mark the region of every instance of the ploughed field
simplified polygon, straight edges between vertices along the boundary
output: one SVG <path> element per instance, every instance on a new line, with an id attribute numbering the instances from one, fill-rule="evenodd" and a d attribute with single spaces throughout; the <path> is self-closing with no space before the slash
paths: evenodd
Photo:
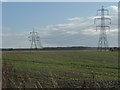
<path id="1" fill-rule="evenodd" d="M 26 88 L 66 88 L 64 87 L 71 88 L 100 88 L 102 87 L 107 88 L 111 88 L 115 87 L 117 88 L 120 86 L 117 84 L 118 78 L 118 53 L 117 51 L 113 52 L 107 51 L 108 52 L 90 51 L 83 51 L 75 50 L 69 51 L 70 50 L 66 51 L 31 51 L 27 52 L 21 51 L 10 51 L 8 52 L 6 51 L 2 53 L 3 67 L 3 89 L 4 87 L 8 87 L 21 88 L 19 87 Z"/>

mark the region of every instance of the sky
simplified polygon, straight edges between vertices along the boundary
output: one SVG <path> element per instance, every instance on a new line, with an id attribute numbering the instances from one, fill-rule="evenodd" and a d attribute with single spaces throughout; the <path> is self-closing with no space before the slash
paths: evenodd
<path id="1" fill-rule="evenodd" d="M 119 0 L 96 0 L 98 1 L 94 0 L 0 0 L 0 1 L 5 2 L 119 2 Z"/>
<path id="2" fill-rule="evenodd" d="M 96 26 L 94 23 L 94 17 L 95 19 L 97 13 L 97 9 L 100 9 L 103 4 L 104 8 L 108 9 L 110 14 L 109 17 L 111 18 L 112 22 L 111 27 L 111 31 L 107 30 L 107 34 L 108 38 L 109 46 L 118 46 L 118 30 L 117 26 L 118 14 L 118 3 L 116 2 L 7 2 L 7 1 L 2 3 L 2 47 L 5 48 L 28 48 L 30 47 L 30 43 L 28 39 L 29 33 L 29 32 L 33 30 L 34 27 L 35 31 L 39 33 L 40 39 L 41 42 L 43 47 L 64 46 L 89 46 L 93 47 L 98 45 L 99 33 L 100 33 L 98 29 L 98 31 L 96 31 Z M 99 20 L 98 23 L 96 24 L 99 24 Z"/>

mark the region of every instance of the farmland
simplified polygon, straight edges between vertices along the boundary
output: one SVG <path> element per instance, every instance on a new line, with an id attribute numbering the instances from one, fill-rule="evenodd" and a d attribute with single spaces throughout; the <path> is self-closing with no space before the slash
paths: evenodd
<path id="1" fill-rule="evenodd" d="M 116 83 L 116 82 L 113 82 L 119 80 L 118 79 L 118 53 L 117 51 L 113 52 L 108 51 L 108 52 L 87 51 L 73 50 L 69 51 L 65 50 L 67 51 L 31 51 L 27 52 L 21 51 L 6 51 L 2 53 L 3 65 L 3 83 L 5 82 L 11 83 L 11 86 L 3 85 L 3 87 L 12 87 L 19 88 L 17 87 L 36 88 L 54 88 L 58 87 L 62 88 L 63 87 L 67 87 L 71 88 L 76 87 L 78 88 L 83 86 L 85 81 L 90 81 L 90 82 L 95 80 L 95 82 L 99 82 L 97 87 L 100 87 L 101 84 L 99 83 L 103 83 L 108 81 L 107 86 L 101 86 L 104 87 L 109 87 Z M 6 77 L 10 79 L 7 81 Z M 22 82 L 22 84 L 19 84 L 19 82 Z M 89 85 L 85 86 L 87 87 L 91 86 Z M 108 82 L 111 81 L 114 83 L 112 83 Z M 117 86 L 112 86 L 115 87 Z"/>

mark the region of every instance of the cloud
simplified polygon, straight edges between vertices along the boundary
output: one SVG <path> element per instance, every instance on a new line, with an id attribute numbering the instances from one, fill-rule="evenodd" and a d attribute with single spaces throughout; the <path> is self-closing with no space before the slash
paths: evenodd
<path id="1" fill-rule="evenodd" d="M 72 31 L 66 31 L 66 33 L 73 35 L 78 34 L 78 32 L 74 31 L 70 30 Z"/>
<path id="2" fill-rule="evenodd" d="M 92 16 L 94 17 L 90 17 L 86 18 L 82 17 L 80 18 L 84 18 L 82 22 L 81 19 L 77 20 L 78 21 L 74 20 L 77 22 L 74 22 L 73 18 L 75 17 L 71 18 L 71 19 L 69 23 L 61 24 L 50 25 L 46 26 L 44 30 L 42 31 L 40 31 L 40 33 L 44 33 L 46 37 L 48 36 L 52 37 L 53 35 L 56 36 L 54 35 L 59 36 L 60 34 L 63 35 L 69 35 L 80 34 L 78 35 L 84 34 L 82 35 L 87 34 L 90 36 L 92 35 L 96 35 L 99 33 L 96 33 L 95 27 L 96 25 L 94 23 L 94 18 L 97 16 Z M 117 18 L 115 16 L 111 16 L 112 21 L 111 30 L 117 28 L 117 21 L 116 23 Z M 106 22 L 106 25 L 108 22 L 110 21 Z M 84 21 L 86 22 L 83 22 Z M 43 34 L 42 35 L 44 36 Z"/>
<path id="3" fill-rule="evenodd" d="M 118 7 L 116 6 L 110 6 L 106 8 L 109 10 L 110 14 L 114 14 L 112 15 L 117 14 L 118 14 Z"/>
<path id="4" fill-rule="evenodd" d="M 73 18 L 69 18 L 66 20 L 73 21 L 80 21 L 84 19 L 81 17 L 75 17 Z"/>
<path id="5" fill-rule="evenodd" d="M 0 0 L 0 2 L 7 2 L 9 0 Z"/>
<path id="6" fill-rule="evenodd" d="M 10 47 L 19 48 L 25 47 L 29 48 L 30 46 L 30 42 L 28 40 L 28 35 L 27 35 L 23 33 L 19 34 L 15 33 L 17 34 L 13 34 L 7 33 L 9 34 L 2 34 L 2 47 L 8 47 L 12 48 Z"/>
<path id="7" fill-rule="evenodd" d="M 65 23 L 60 23 L 49 25 L 47 25 L 41 28 L 37 28 L 39 29 L 35 30 L 39 32 L 40 39 L 44 47 L 45 46 L 68 46 L 81 45 L 92 46 L 96 46 L 97 40 L 98 42 L 99 32 L 101 30 L 96 31 L 96 25 L 94 23 L 94 18 L 96 18 L 96 16 L 91 16 L 86 18 L 84 17 L 74 17 L 68 18 L 65 20 L 69 22 Z M 9 33 L 6 33 L 6 31 L 3 35 L 4 39 L 4 44 L 6 47 L 8 42 L 12 44 L 9 46 L 13 47 L 17 46 L 18 47 L 29 47 L 30 45 L 29 41 L 28 40 L 29 33 L 30 31 L 23 32 L 17 33 L 10 33 L 11 30 L 9 29 L 11 28 L 6 28 L 9 32 Z M 106 8 L 109 10 L 110 10 L 110 16 L 112 23 L 110 27 L 111 27 L 111 30 L 109 31 L 107 31 L 107 35 L 108 35 L 110 40 L 116 42 L 117 42 L 116 37 L 117 39 L 118 30 L 117 19 L 118 21 L 117 12 L 118 14 L 117 8 L 119 7 L 115 6 L 110 6 Z M 111 43 L 114 44 L 116 43 Z M 108 24 L 107 22 L 106 24 Z"/>
<path id="8" fill-rule="evenodd" d="M 91 43 L 89 41 L 96 39 L 99 35 L 100 31 L 99 29 L 96 33 L 95 27 L 97 26 L 94 24 L 94 18 L 97 16 L 93 16 L 89 17 L 86 17 L 88 18 L 82 17 L 74 17 L 66 19 L 70 22 L 66 23 L 58 24 L 50 25 L 46 26 L 43 31 L 41 29 L 40 33 L 44 33 L 43 32 L 45 33 L 41 35 L 41 37 L 44 43 L 48 43 L 49 41 L 49 45 L 53 43 L 57 46 L 58 45 L 60 45 L 59 41 L 60 42 L 65 44 L 63 45 L 68 45 L 65 42 L 65 41 L 69 43 L 71 42 L 71 45 L 74 45 L 75 43 L 79 44 L 83 44 L 85 45 L 84 41 L 89 42 L 87 43 Z M 116 7 L 110 6 L 109 8 L 112 12 L 112 13 L 115 12 L 116 14 L 116 15 L 111 14 L 111 13 L 110 11 L 110 16 L 106 16 L 109 17 L 110 17 L 112 22 L 110 31 L 108 29 L 107 32 L 108 36 L 109 34 L 109 38 L 114 38 L 116 37 L 118 33 L 118 29 L 117 20 L 118 20 L 117 13 Z M 106 21 L 107 26 L 109 23 L 109 21 Z M 116 11 L 114 11 L 115 9 Z M 79 42 L 80 41 L 82 42 Z M 77 43 L 78 42 L 80 43 Z"/>
<path id="9" fill-rule="evenodd" d="M 19 32 L 12 32 L 12 28 L 8 27 L 3 27 L 2 29 L 3 31 L 1 35 L 2 39 L 2 46 L 3 48 L 6 47 L 12 48 L 10 47 L 17 48 L 30 47 L 30 42 L 28 41 L 29 31 Z"/>

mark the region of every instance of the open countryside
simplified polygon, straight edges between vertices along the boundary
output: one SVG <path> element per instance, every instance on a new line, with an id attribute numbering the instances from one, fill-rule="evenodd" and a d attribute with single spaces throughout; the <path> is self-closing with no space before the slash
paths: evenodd
<path id="1" fill-rule="evenodd" d="M 74 51 L 53 51 L 43 52 L 45 51 L 37 52 L 32 51 L 30 52 L 19 52 L 15 51 L 7 52 L 8 51 L 3 52 L 3 67 L 4 67 L 4 63 L 6 68 L 4 68 L 3 69 L 3 75 L 8 75 L 5 73 L 9 73 L 8 74 L 10 81 L 9 83 L 14 86 L 15 88 L 20 87 L 24 87 L 22 86 L 29 88 L 29 87 L 33 88 L 38 87 L 42 88 L 59 87 L 69 87 L 67 88 L 74 87 L 79 87 L 77 88 L 86 87 L 91 87 L 95 88 L 104 87 L 108 88 L 109 87 L 118 87 L 116 83 L 116 86 L 114 86 L 114 85 L 118 79 L 118 53 L 117 51 L 113 52 L 108 51 L 108 52 L 88 51 L 78 51 L 72 50 Z M 96 82 L 97 86 L 91 86 L 91 83 L 89 83 L 93 81 Z M 7 82 L 3 77 L 3 81 Z M 85 80 L 86 84 L 82 82 Z M 8 72 L 5 72 L 7 68 Z M 104 86 L 103 84 L 100 84 L 104 82 Z M 21 86 L 20 84 L 21 81 Z M 10 73 L 10 77 L 9 75 Z M 22 81 L 21 79 L 22 77 Z"/>
<path id="2" fill-rule="evenodd" d="M 120 88 L 119 72 L 118 71 L 120 68 L 118 64 L 119 49 L 118 42 L 118 29 L 119 25 L 118 20 L 118 12 L 119 6 L 117 2 L 74 2 L 76 3 L 70 2 L 18 2 L 13 2 L 9 3 L 7 1 L 1 4 L 2 6 L 2 34 L 2 44 L 0 48 L 1 53 L 2 57 L 2 89 L 11 88 L 25 89 L 29 88 L 50 89 L 56 88 L 54 89 L 63 89 L 65 88 L 72 89 L 76 88 L 81 89 L 85 88 L 96 89 L 100 89 L 104 88 L 111 89 L 116 89 Z"/>

